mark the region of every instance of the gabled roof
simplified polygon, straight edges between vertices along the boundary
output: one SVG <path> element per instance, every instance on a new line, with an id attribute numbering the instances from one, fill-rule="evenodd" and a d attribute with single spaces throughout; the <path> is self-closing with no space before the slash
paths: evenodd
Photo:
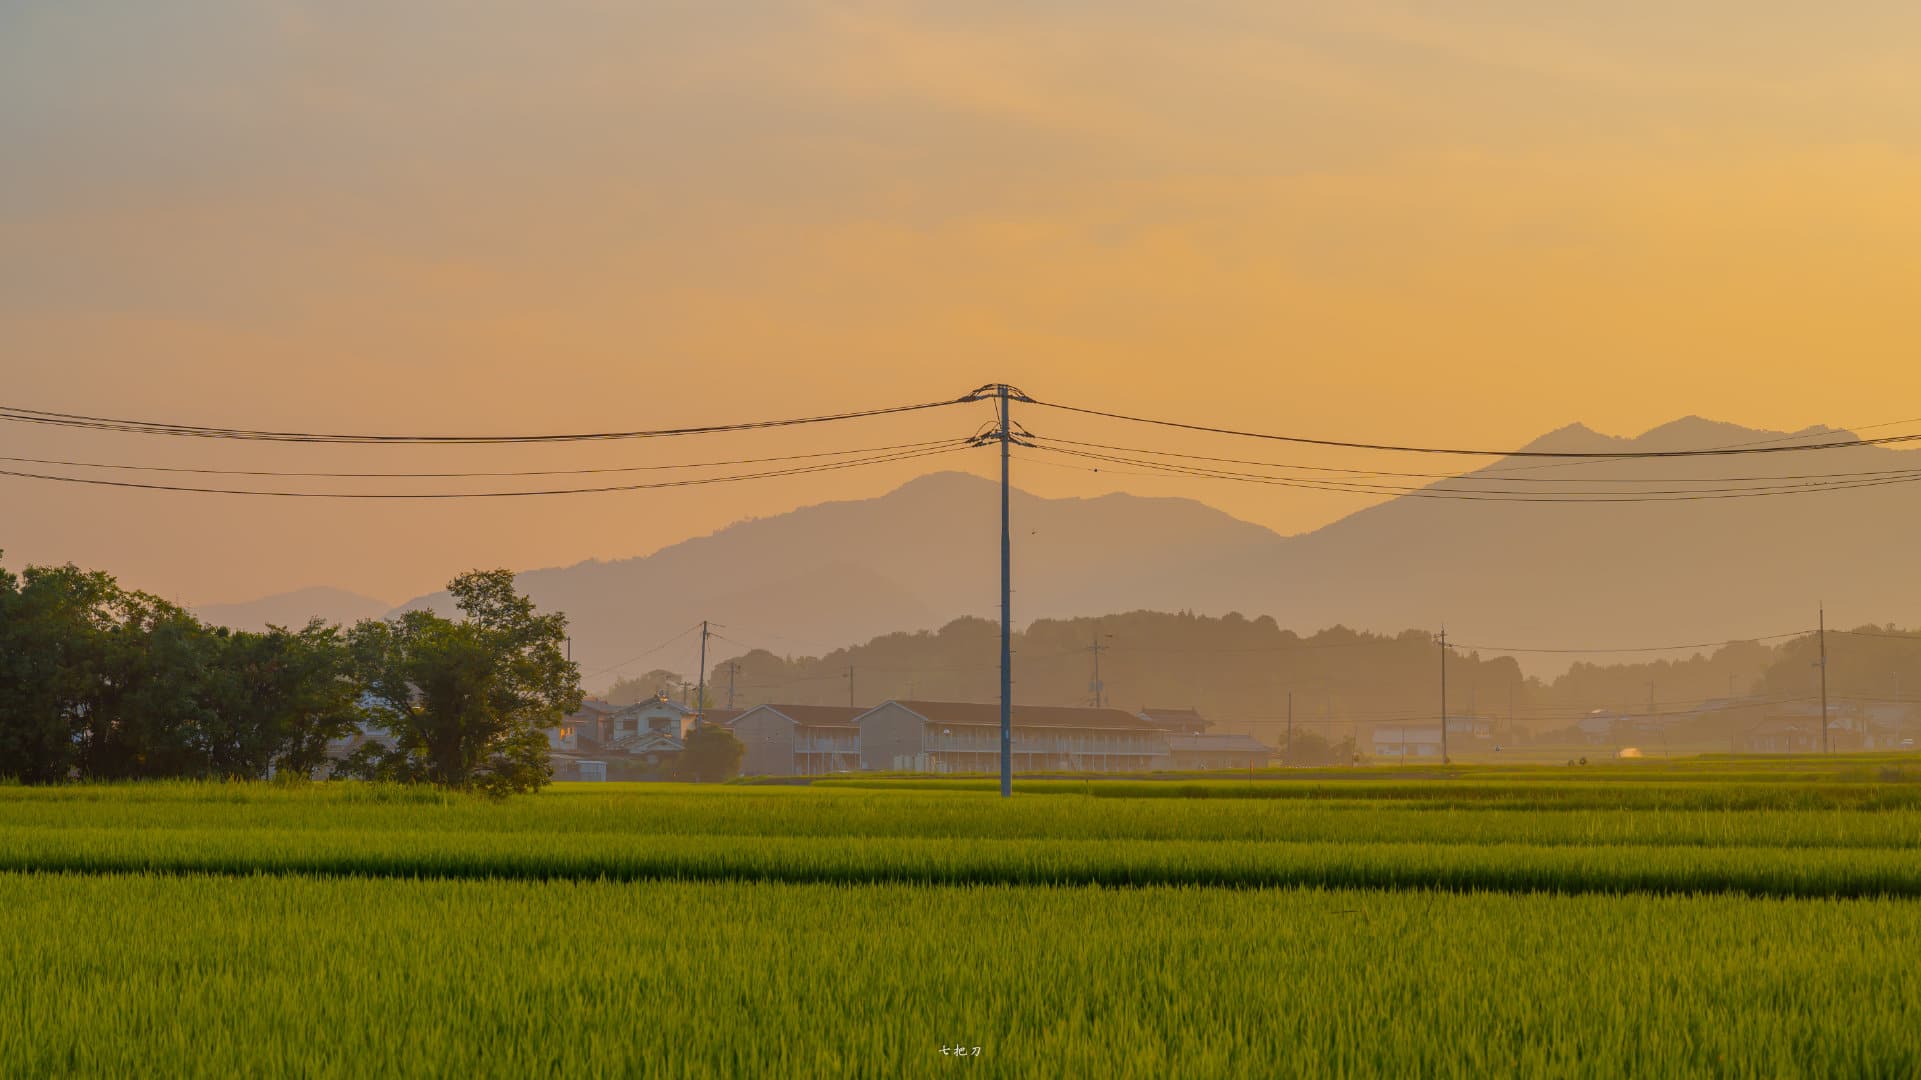
<path id="1" fill-rule="evenodd" d="M 1120 709 L 1079 707 L 1015 705 L 1012 710 L 1011 723 L 1015 728 L 1041 728 L 1130 731 L 1157 731 L 1161 730 L 1139 716 Z M 1000 712 L 998 703 L 935 702 L 914 700 L 896 700 L 890 703 L 903 707 L 933 723 L 966 726 L 998 726 Z"/>
<path id="2" fill-rule="evenodd" d="M 1273 749 L 1245 734 L 1233 733 L 1222 734 L 1170 735 L 1168 739 L 1170 750 L 1182 752 L 1225 751 L 1271 753 Z"/>
<path id="3" fill-rule="evenodd" d="M 685 716 L 693 714 L 696 710 L 669 699 L 655 697 L 646 699 L 642 701 L 619 709 L 615 715 L 636 714 L 659 708 Z"/>
<path id="4" fill-rule="evenodd" d="M 637 733 L 621 736 L 612 741 L 611 746 L 628 753 L 642 753 L 654 751 L 662 751 L 677 752 L 683 749 L 683 743 L 678 739 L 665 733 L 652 731 L 642 731 Z"/>
<path id="5" fill-rule="evenodd" d="M 752 712 L 767 710 L 785 717 L 799 726 L 814 728 L 844 728 L 857 731 L 856 719 L 869 710 L 865 708 L 819 705 L 766 704 L 741 712 L 741 718 Z"/>
<path id="6" fill-rule="evenodd" d="M 1171 708 L 1167 707 L 1143 707 L 1138 714 L 1154 726 L 1172 731 L 1198 732 L 1212 725 L 1194 707 Z"/>

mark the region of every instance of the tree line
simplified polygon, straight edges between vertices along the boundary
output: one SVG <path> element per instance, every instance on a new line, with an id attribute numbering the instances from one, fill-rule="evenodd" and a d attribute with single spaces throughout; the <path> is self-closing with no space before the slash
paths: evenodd
<path id="1" fill-rule="evenodd" d="M 537 613 L 507 570 L 473 571 L 449 583 L 461 619 L 422 610 L 343 627 L 315 620 L 298 630 L 276 627 L 257 633 L 210 626 L 175 604 L 122 586 L 109 574 L 66 566 L 29 566 L 18 575 L 0 566 L 0 777 L 31 784 L 164 778 L 224 779 L 316 774 L 329 765 L 328 746 L 364 730 L 385 733 L 386 740 L 369 740 L 328 771 L 334 776 L 426 783 L 497 794 L 535 790 L 552 779 L 544 730 L 581 706 L 577 667 L 565 658 L 566 616 Z"/>

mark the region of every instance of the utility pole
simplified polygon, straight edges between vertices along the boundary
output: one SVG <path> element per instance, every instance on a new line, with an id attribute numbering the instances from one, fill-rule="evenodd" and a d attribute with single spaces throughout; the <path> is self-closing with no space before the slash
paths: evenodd
<path id="1" fill-rule="evenodd" d="M 735 686 L 738 667 L 738 660 L 729 662 L 728 669 L 729 675 L 727 697 L 727 708 L 731 711 L 735 704 Z"/>
<path id="2" fill-rule="evenodd" d="M 1823 604 L 1819 611 L 1819 620 L 1818 624 L 1820 683 L 1822 744 L 1824 754 L 1830 753 L 1828 692 L 1827 679 L 1827 657 L 1825 641 L 1825 612 Z"/>
<path id="3" fill-rule="evenodd" d="M 848 704 L 850 708 L 855 707 L 855 668 L 851 663 L 847 668 L 845 674 L 848 686 Z"/>
<path id="4" fill-rule="evenodd" d="M 1286 748 L 1284 754 L 1284 759 L 1291 764 L 1292 758 L 1292 739 L 1294 726 L 1293 707 L 1293 695 L 1291 689 L 1287 693 L 1287 731 Z"/>
<path id="5" fill-rule="evenodd" d="M 707 671 L 706 658 L 709 633 L 709 623 L 704 619 L 701 625 L 700 654 L 697 689 L 694 705 L 696 727 L 700 727 L 704 716 L 705 682 Z"/>
<path id="6" fill-rule="evenodd" d="M 1449 761 L 1446 705 L 1447 643 L 1445 627 L 1443 626 L 1439 634 L 1441 670 L 1440 683 L 1440 712 L 1441 758 L 1444 765 Z"/>
<path id="7" fill-rule="evenodd" d="M 976 436 L 972 442 L 976 445 L 999 444 L 1001 471 L 1001 508 L 1000 562 L 1001 576 L 1000 749 L 1001 792 L 1003 799 L 1012 795 L 1012 757 L 1011 580 L 1010 464 L 1011 446 L 1017 443 L 1010 413 L 1011 401 L 1033 401 L 1027 396 L 1004 382 L 977 387 L 965 400 L 994 399 L 998 408 L 997 426 Z"/>
<path id="8" fill-rule="evenodd" d="M 1104 706 L 1103 696 L 1104 686 L 1100 673 L 1100 654 L 1112 647 L 1102 644 L 1102 638 L 1113 638 L 1111 634 L 1100 634 L 1097 630 L 1088 649 L 1093 654 L 1093 679 L 1091 688 L 1093 693 L 1093 704 L 1096 709 Z"/>
<path id="9" fill-rule="evenodd" d="M 1000 785 L 1002 798 L 1011 798 L 1012 763 L 1011 752 L 1011 538 L 1009 509 L 1011 430 L 1010 407 L 1010 387 L 1003 382 L 996 387 L 999 406 L 999 438 L 1001 463 L 1001 528 L 1000 551 L 1001 589 L 1000 732 Z"/>

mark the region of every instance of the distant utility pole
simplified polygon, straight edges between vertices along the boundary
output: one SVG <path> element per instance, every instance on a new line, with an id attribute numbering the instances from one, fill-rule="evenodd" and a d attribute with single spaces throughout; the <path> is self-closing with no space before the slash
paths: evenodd
<path id="1" fill-rule="evenodd" d="M 848 704 L 850 708 L 855 707 L 855 670 L 854 666 L 850 664 L 847 668 L 845 673 L 848 689 Z"/>
<path id="2" fill-rule="evenodd" d="M 1288 762 L 1292 761 L 1292 741 L 1294 725 L 1293 708 L 1293 695 L 1291 689 L 1287 693 L 1287 728 L 1286 747 L 1284 753 L 1284 760 Z"/>
<path id="3" fill-rule="evenodd" d="M 1447 687 L 1447 667 L 1446 663 L 1448 648 L 1445 628 L 1443 625 L 1438 638 L 1441 656 L 1440 691 L 1440 715 L 1442 763 L 1447 764 L 1449 760 L 1449 746 L 1447 728 L 1446 693 Z"/>
<path id="4" fill-rule="evenodd" d="M 1104 706 L 1103 696 L 1104 686 L 1100 672 L 1100 655 L 1113 647 L 1102 643 L 1103 638 L 1112 639 L 1113 634 L 1101 634 L 1096 632 L 1088 649 L 1093 655 L 1093 678 L 1091 686 L 1093 694 L 1093 704 L 1096 709 Z"/>
<path id="5" fill-rule="evenodd" d="M 731 711 L 735 704 L 735 686 L 738 667 L 738 660 L 728 662 L 728 675 L 727 708 Z"/>
<path id="6" fill-rule="evenodd" d="M 710 630 L 708 621 L 703 620 L 701 630 L 699 668 L 697 690 L 694 704 L 695 714 L 695 726 L 700 727 L 704 715 L 705 681 L 707 670 L 706 659 L 708 638 Z"/>
<path id="7" fill-rule="evenodd" d="M 1817 664 L 1820 670 L 1821 727 L 1823 754 L 1830 754 L 1828 692 L 1827 683 L 1827 656 L 1825 644 L 1825 613 L 1823 604 L 1819 610 L 1818 619 L 1819 658 Z"/>

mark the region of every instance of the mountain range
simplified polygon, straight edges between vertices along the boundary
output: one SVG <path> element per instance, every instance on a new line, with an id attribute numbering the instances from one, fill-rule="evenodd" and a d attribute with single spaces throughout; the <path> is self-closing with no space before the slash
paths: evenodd
<path id="1" fill-rule="evenodd" d="M 1303 634 L 1332 625 L 1389 632 L 1442 626 L 1468 646 L 1545 649 L 1614 648 L 1763 636 L 1812 627 L 1820 604 L 1851 624 L 1921 618 L 1915 539 L 1921 536 L 1921 492 L 1894 474 L 1881 484 L 1768 498 L 1725 498 L 1755 478 L 1910 470 L 1921 455 L 1879 446 L 1803 453 L 1616 461 L 1502 458 L 1459 479 L 1429 463 L 1425 474 L 1371 479 L 1411 490 L 1312 531 L 1288 537 L 1190 499 L 1114 494 L 1091 498 L 1045 498 L 1013 492 L 1015 613 L 1018 622 L 1142 609 L 1266 615 Z M 811 656 L 895 630 L 933 629 L 961 615 L 995 616 L 998 609 L 998 484 L 966 474 L 936 472 L 873 499 L 825 503 L 733 526 L 639 557 L 522 572 L 519 583 L 542 608 L 567 611 L 589 687 L 653 667 L 692 670 L 688 641 L 655 651 L 661 640 L 708 618 L 728 643 Z M 1847 433 L 1818 427 L 1788 435 L 1687 417 L 1632 438 L 1607 437 L 1577 424 L 1548 434 L 1524 449 L 1570 453 L 1645 452 L 1851 438 Z M 1520 502 L 1576 488 L 1609 491 L 1696 491 L 1687 501 Z M 1534 672 L 1563 668 L 1573 654 L 1531 652 L 1522 663 Z M 1461 497 L 1461 488 L 1515 493 L 1497 500 Z M 401 606 L 448 608 L 443 592 Z"/>

